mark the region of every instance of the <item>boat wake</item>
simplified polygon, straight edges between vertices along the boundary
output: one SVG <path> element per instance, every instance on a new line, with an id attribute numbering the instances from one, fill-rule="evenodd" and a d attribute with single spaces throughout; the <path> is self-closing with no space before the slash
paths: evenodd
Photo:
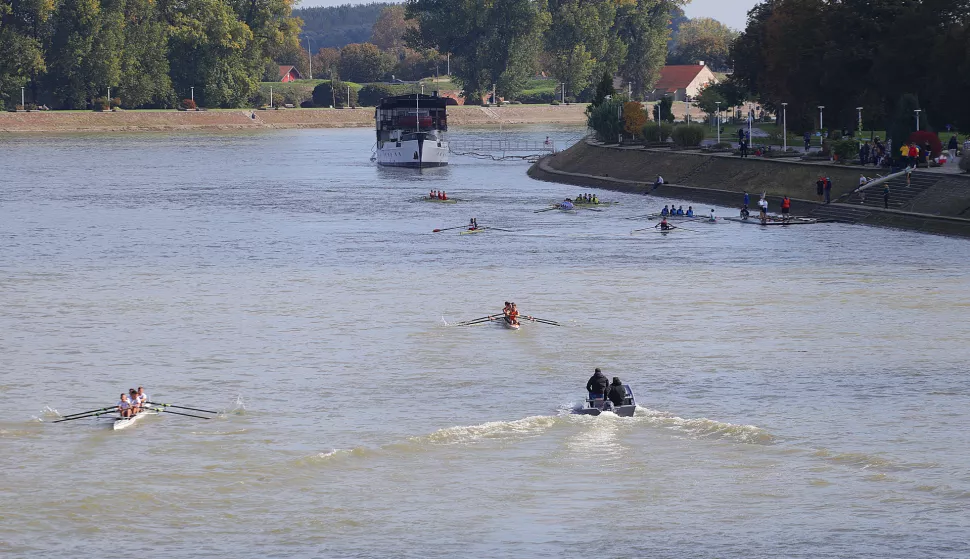
<path id="1" fill-rule="evenodd" d="M 555 416 L 533 416 L 517 420 L 488 422 L 480 425 L 450 427 L 436 431 L 428 435 L 408 438 L 411 443 L 426 443 L 437 445 L 470 444 L 486 439 L 502 439 L 521 440 L 537 436 L 541 434 L 556 424 L 559 418 Z"/>
<path id="2" fill-rule="evenodd" d="M 759 427 L 752 425 L 742 425 L 722 422 L 705 418 L 687 419 L 676 416 L 670 413 L 638 406 L 633 418 L 651 426 L 662 428 L 693 439 L 716 440 L 726 440 L 745 444 L 770 445 L 777 443 L 777 437 Z"/>

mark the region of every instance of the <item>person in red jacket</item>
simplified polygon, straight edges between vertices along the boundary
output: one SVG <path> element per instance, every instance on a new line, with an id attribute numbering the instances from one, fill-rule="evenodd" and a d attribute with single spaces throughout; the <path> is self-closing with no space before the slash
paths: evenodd
<path id="1" fill-rule="evenodd" d="M 783 220 L 788 221 L 790 218 L 790 213 L 791 201 L 789 197 L 785 196 L 781 204 L 782 214 Z"/>

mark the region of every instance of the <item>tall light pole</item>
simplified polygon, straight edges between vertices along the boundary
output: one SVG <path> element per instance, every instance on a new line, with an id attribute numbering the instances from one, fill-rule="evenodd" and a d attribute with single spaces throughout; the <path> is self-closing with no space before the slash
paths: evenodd
<path id="1" fill-rule="evenodd" d="M 561 82 L 561 103 L 565 105 L 565 82 Z"/>
<path id="2" fill-rule="evenodd" d="M 690 125 L 690 97 L 686 95 L 685 99 L 686 107 L 686 124 Z"/>
<path id="3" fill-rule="evenodd" d="M 22 95 L 21 96 L 22 98 L 21 103 L 21 107 L 25 109 L 25 87 L 22 86 L 21 88 L 22 92 L 21 90 Z"/>
<path id="4" fill-rule="evenodd" d="M 110 92 L 110 87 L 107 87 L 107 96 L 106 100 L 109 106 L 109 111 L 110 109 L 110 99 L 111 101 Z"/>
<path id="5" fill-rule="evenodd" d="M 190 91 L 191 99 L 194 103 L 194 86 L 190 86 Z"/>
<path id="6" fill-rule="evenodd" d="M 781 103 L 783 110 L 783 151 L 787 152 L 787 103 Z"/>
<path id="7" fill-rule="evenodd" d="M 821 106 L 818 106 L 820 118 L 819 127 L 820 132 L 823 128 L 824 130 L 823 119 L 823 111 L 825 107 L 820 105 Z"/>
<path id="8" fill-rule="evenodd" d="M 919 131 L 920 129 L 920 115 L 921 109 L 918 109 L 914 110 L 916 118 L 916 130 Z"/>
<path id="9" fill-rule="evenodd" d="M 750 144 L 752 136 L 753 116 L 753 105 L 749 103 L 749 108 L 748 123 L 749 129 L 748 133 L 747 142 Z"/>
<path id="10" fill-rule="evenodd" d="M 858 130 L 861 136 L 863 128 L 862 117 L 862 113 L 863 107 L 857 107 L 858 115 Z"/>
<path id="11" fill-rule="evenodd" d="M 309 79 L 313 80 L 312 69 L 312 53 L 310 49 L 310 41 L 308 36 L 307 38 L 308 61 L 309 75 Z"/>
<path id="12" fill-rule="evenodd" d="M 720 102 L 716 100 L 717 112 L 716 122 L 717 130 L 717 143 L 720 144 L 721 142 L 720 134 L 721 128 L 721 123 Z"/>
<path id="13" fill-rule="evenodd" d="M 273 88 L 274 87 L 270 86 L 270 107 L 272 110 L 273 106 Z"/>
<path id="14" fill-rule="evenodd" d="M 447 73 L 449 76 L 450 78 L 450 53 L 447 53 L 447 63 L 446 70 L 447 68 Z"/>

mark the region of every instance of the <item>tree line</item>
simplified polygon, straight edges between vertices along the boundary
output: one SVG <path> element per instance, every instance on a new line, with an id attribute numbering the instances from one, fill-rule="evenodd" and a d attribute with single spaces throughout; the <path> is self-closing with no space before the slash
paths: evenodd
<path id="1" fill-rule="evenodd" d="M 408 45 L 416 49 L 431 49 L 452 55 L 452 78 L 460 84 L 467 99 L 478 99 L 495 87 L 498 94 L 512 99 L 537 72 L 546 71 L 565 86 L 567 96 L 575 98 L 591 98 L 597 81 L 604 75 L 620 77 L 629 83 L 635 96 L 644 95 L 656 81 L 665 62 L 672 14 L 686 0 L 495 0 L 486 4 L 463 0 L 407 0 L 407 18 L 417 24 L 404 35 Z"/>
<path id="2" fill-rule="evenodd" d="M 892 130 L 894 123 L 906 122 L 913 129 L 916 109 L 921 110 L 921 126 L 944 130 L 949 126 L 970 131 L 970 0 L 767 0 L 749 11 L 747 27 L 733 44 L 731 55 L 735 71 L 730 87 L 748 91 L 767 107 L 781 113 L 781 103 L 787 103 L 788 129 L 798 132 L 820 127 L 857 129 L 860 109 L 864 128 Z"/>
<path id="3" fill-rule="evenodd" d="M 21 103 L 21 87 L 28 104 L 44 104 L 53 108 L 82 109 L 107 102 L 108 90 L 122 107 L 170 107 L 193 94 L 199 105 L 232 107 L 245 104 L 255 92 L 268 64 L 285 52 L 299 49 L 298 35 L 301 21 L 291 16 L 292 0 L 0 0 L 0 104 L 8 108 Z"/>

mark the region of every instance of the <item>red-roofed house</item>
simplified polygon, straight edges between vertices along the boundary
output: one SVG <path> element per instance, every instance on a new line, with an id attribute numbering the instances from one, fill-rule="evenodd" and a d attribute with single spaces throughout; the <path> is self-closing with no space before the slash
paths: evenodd
<path id="1" fill-rule="evenodd" d="M 665 95 L 676 101 L 685 101 L 688 95 L 692 98 L 696 97 L 704 87 L 710 83 L 718 83 L 717 76 L 702 62 L 696 65 L 668 65 L 663 68 L 660 77 L 653 90 L 648 93 L 648 100 L 661 100 Z"/>
<path id="2" fill-rule="evenodd" d="M 284 83 L 289 82 L 300 79 L 303 79 L 301 74 L 294 66 L 288 65 L 279 65 L 279 71 L 280 81 Z"/>

